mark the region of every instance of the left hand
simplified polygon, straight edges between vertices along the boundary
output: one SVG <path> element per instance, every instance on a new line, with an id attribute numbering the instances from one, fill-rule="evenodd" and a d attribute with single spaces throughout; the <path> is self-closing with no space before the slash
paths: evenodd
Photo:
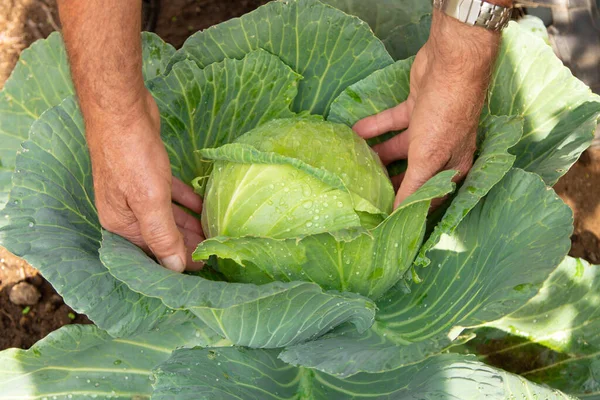
<path id="1" fill-rule="evenodd" d="M 410 93 L 406 101 L 395 107 L 359 121 L 353 128 L 362 138 L 371 138 L 391 131 L 407 129 L 404 132 L 385 142 L 373 147 L 385 165 L 401 159 L 408 159 L 408 167 L 405 173 L 391 179 L 398 190 L 394 208 L 440 171 L 453 169 L 459 172 L 455 180 L 462 180 L 471 168 L 476 147 L 476 132 L 492 69 L 500 42 L 500 34 L 476 27 L 468 26 L 435 10 L 430 37 L 426 44 L 418 53 L 412 66 L 410 80 Z"/>

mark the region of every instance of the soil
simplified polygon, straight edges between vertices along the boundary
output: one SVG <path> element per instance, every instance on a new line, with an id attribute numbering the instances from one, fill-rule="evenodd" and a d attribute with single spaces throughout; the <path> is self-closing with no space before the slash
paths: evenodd
<path id="1" fill-rule="evenodd" d="M 73 312 L 47 282 L 28 264 L 0 247 L 0 350 L 9 347 L 27 348 L 50 332 L 66 324 L 75 323 L 91 323 L 86 317 Z M 571 255 L 584 258 L 594 263 L 600 263 L 600 153 L 599 149 L 586 152 L 582 158 L 556 186 L 557 193 L 574 209 L 575 225 Z M 0 89 L 4 85 L 18 58 L 20 52 L 34 41 L 45 37 L 60 27 L 55 0 L 0 0 Z M 243 14 L 267 2 L 266 0 L 163 0 L 157 16 L 155 32 L 176 47 L 180 47 L 191 33 Z M 9 300 L 9 292 L 16 283 L 24 281 L 30 283 L 38 289 L 41 295 L 39 302 L 32 306 L 17 306 Z"/>

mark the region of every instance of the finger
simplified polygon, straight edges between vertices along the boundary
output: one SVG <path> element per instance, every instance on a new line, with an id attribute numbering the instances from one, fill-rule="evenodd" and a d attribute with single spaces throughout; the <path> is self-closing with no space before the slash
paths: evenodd
<path id="1" fill-rule="evenodd" d="M 195 232 L 184 229 L 180 229 L 183 236 L 186 249 L 186 270 L 191 271 L 196 271 L 202 269 L 205 263 L 201 261 L 195 261 L 192 259 L 192 255 L 199 243 L 203 241 L 204 239 L 203 235 L 200 235 Z"/>
<path id="2" fill-rule="evenodd" d="M 447 162 L 448 161 L 442 158 L 438 158 L 437 161 L 427 159 L 427 158 L 418 156 L 420 157 L 409 157 L 408 167 L 397 194 L 394 205 L 395 209 L 409 196 L 415 192 L 426 182 L 442 169 Z"/>
<path id="3" fill-rule="evenodd" d="M 172 181 L 172 200 L 185 207 L 199 214 L 201 213 L 202 209 L 202 200 L 200 196 L 194 192 L 193 188 L 187 185 L 180 180 L 173 176 Z"/>
<path id="4" fill-rule="evenodd" d="M 183 237 L 177 228 L 175 221 L 171 204 L 171 195 L 160 193 L 151 198 L 147 198 L 142 202 L 136 202 L 131 204 L 131 208 L 138 219 L 140 226 L 140 232 L 145 242 L 161 264 L 165 267 L 176 272 L 181 272 L 185 269 L 186 251 Z"/>
<path id="5" fill-rule="evenodd" d="M 197 234 L 202 235 L 203 233 L 201 223 L 198 219 L 184 210 L 180 207 L 172 203 L 172 208 L 175 221 L 176 224 L 179 228 L 189 230 Z"/>
<path id="6" fill-rule="evenodd" d="M 408 130 L 382 143 L 373 146 L 373 150 L 378 154 L 383 164 L 387 165 L 397 160 L 407 159 L 410 141 L 410 130 Z"/>
<path id="7" fill-rule="evenodd" d="M 401 173 L 401 174 L 394 176 L 393 176 L 390 178 L 392 182 L 394 189 L 394 190 L 396 193 L 399 189 L 404 178 L 405 174 L 406 173 Z"/>
<path id="8" fill-rule="evenodd" d="M 411 107 L 409 101 L 406 101 L 393 108 L 388 109 L 377 114 L 363 119 L 357 122 L 353 127 L 354 131 L 360 136 L 366 139 L 374 137 L 391 131 L 400 130 L 407 128 L 409 124 Z"/>

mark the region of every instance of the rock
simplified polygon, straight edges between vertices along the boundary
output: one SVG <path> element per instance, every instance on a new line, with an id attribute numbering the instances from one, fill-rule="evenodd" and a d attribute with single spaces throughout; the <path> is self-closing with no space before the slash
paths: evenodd
<path id="1" fill-rule="evenodd" d="M 12 287 L 9 294 L 9 298 L 12 303 L 16 305 L 27 305 L 31 306 L 37 304 L 41 296 L 39 290 L 34 286 L 26 282 L 20 282 Z"/>

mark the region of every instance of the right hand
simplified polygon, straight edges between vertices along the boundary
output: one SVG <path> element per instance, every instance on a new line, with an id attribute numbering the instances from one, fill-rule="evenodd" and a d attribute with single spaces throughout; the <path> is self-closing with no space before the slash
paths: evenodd
<path id="1" fill-rule="evenodd" d="M 106 229 L 127 239 L 147 252 L 151 252 L 164 267 L 179 272 L 200 269 L 203 264 L 192 261 L 191 254 L 198 244 L 204 239 L 200 221 L 172 202 L 173 201 L 200 215 L 203 201 L 191 188 L 171 175 L 170 162 L 164 145 L 160 137 L 160 117 L 157 105 L 148 91 L 144 90 L 144 94 L 134 106 L 119 116 L 110 115 L 96 116 L 90 121 L 86 119 L 86 134 L 91 156 L 96 205 L 101 225 Z"/>

